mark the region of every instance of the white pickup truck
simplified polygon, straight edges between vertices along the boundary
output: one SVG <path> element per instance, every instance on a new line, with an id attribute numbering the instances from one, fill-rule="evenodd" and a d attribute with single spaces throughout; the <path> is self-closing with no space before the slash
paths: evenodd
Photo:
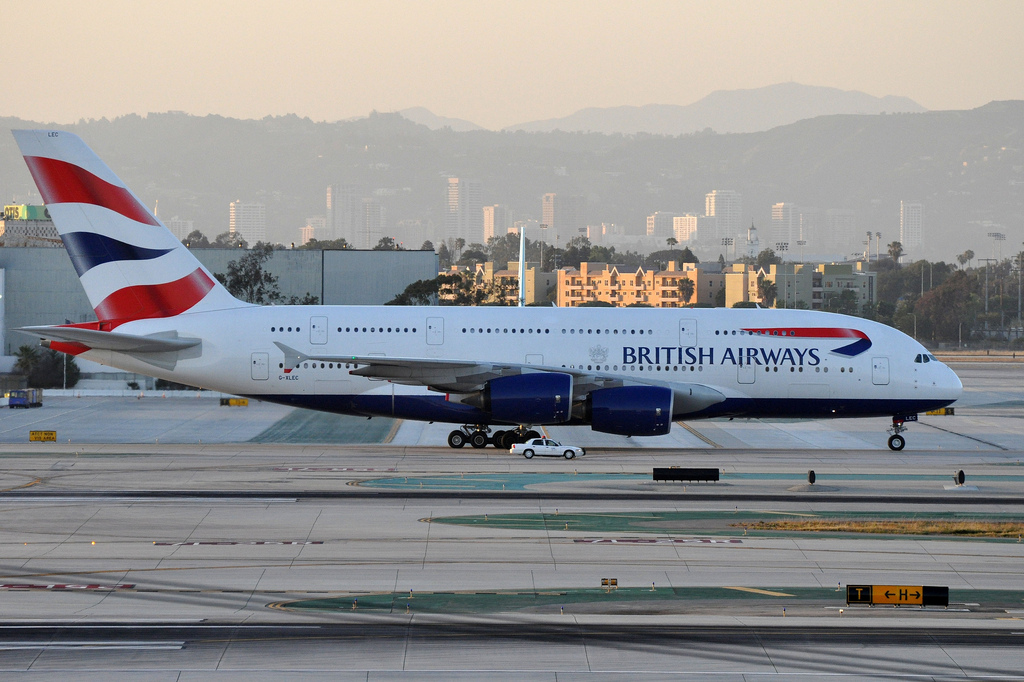
<path id="1" fill-rule="evenodd" d="M 542 456 L 562 456 L 569 459 L 585 455 L 585 449 L 575 446 L 565 446 L 549 438 L 534 438 L 522 443 L 513 444 L 509 451 L 512 454 L 520 454 L 528 459 L 535 455 Z"/>

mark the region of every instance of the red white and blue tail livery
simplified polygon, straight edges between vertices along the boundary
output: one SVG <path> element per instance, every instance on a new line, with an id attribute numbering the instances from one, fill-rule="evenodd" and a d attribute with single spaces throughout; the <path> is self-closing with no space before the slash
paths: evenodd
<path id="1" fill-rule="evenodd" d="M 676 420 L 722 417 L 768 417 L 815 418 L 892 416 L 890 448 L 903 449 L 905 424 L 922 411 L 947 406 L 961 395 L 959 378 L 917 342 L 891 327 L 862 319 L 814 311 L 747 309 L 666 309 L 325 306 L 255 306 L 235 300 L 91 150 L 72 133 L 44 130 L 13 133 L 98 317 L 94 323 L 25 328 L 54 348 L 125 370 L 245 396 L 334 413 L 462 424 L 448 436 L 451 447 L 496 445 L 503 448 L 535 436 L 531 425 L 586 425 L 596 431 L 631 436 L 665 435 Z"/>

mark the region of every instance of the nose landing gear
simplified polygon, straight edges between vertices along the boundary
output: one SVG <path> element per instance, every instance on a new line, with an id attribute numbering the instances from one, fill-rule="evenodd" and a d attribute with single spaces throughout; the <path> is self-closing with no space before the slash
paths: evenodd
<path id="1" fill-rule="evenodd" d="M 901 451 L 906 445 L 905 437 L 901 435 L 908 428 L 903 424 L 907 421 L 917 421 L 917 415 L 909 416 L 894 416 L 892 419 L 892 425 L 888 431 L 891 434 L 888 439 L 888 447 L 894 451 Z"/>

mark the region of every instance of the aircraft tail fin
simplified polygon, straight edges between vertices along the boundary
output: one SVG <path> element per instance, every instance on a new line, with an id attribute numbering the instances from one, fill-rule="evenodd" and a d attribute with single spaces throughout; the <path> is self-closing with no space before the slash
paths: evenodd
<path id="1" fill-rule="evenodd" d="M 131 320 L 174 316 L 184 312 L 235 308 L 249 305 L 234 298 L 139 200 L 98 156 L 76 135 L 63 131 L 41 130 L 14 130 L 13 134 L 76 270 L 103 329 L 108 330 Z"/>

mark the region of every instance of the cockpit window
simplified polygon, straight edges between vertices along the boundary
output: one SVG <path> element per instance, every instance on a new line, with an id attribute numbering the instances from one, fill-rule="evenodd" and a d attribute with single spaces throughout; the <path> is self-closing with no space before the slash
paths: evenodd
<path id="1" fill-rule="evenodd" d="M 938 362 L 938 360 L 934 355 L 930 355 L 930 353 L 927 357 L 932 361 Z"/>
<path id="2" fill-rule="evenodd" d="M 915 357 L 914 362 L 919 364 L 923 362 L 922 355 L 923 354 L 917 354 Z"/>

